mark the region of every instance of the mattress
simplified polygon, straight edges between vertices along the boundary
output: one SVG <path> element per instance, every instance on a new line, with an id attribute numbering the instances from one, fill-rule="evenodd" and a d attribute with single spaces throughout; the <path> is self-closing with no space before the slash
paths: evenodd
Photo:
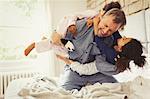
<path id="1" fill-rule="evenodd" d="M 149 99 L 150 95 L 149 93 L 150 87 L 150 79 L 140 76 L 136 76 L 134 79 L 129 81 L 117 83 L 107 83 L 99 84 L 101 83 L 96 83 L 93 85 L 88 85 L 84 87 L 79 91 L 77 90 L 67 91 L 61 88 L 57 87 L 49 88 L 51 90 L 43 90 L 39 91 L 39 88 L 35 89 L 34 92 L 31 92 L 31 90 L 33 87 L 34 86 L 30 87 L 31 88 L 25 90 L 25 86 L 32 82 L 34 82 L 34 79 L 32 78 L 27 78 L 15 80 L 10 83 L 6 91 L 5 95 L 5 99 L 127 99 Z M 40 82 L 41 84 L 45 86 L 45 85 Z M 57 82 L 58 82 L 58 80 L 54 80 Z M 32 85 L 36 84 L 34 83 L 32 83 Z M 49 86 L 52 87 L 52 85 Z M 28 92 L 28 93 L 25 92 L 29 91 Z M 36 86 L 37 88 L 37 85 Z"/>

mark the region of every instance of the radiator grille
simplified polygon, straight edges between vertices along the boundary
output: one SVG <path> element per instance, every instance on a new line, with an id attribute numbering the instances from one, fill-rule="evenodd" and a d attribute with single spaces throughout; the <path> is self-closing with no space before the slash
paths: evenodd
<path id="1" fill-rule="evenodd" d="M 29 78 L 35 76 L 33 75 L 41 74 L 38 72 L 10 72 L 8 73 L 0 73 L 0 96 L 3 96 L 8 85 L 11 81 L 16 79 L 23 78 Z"/>

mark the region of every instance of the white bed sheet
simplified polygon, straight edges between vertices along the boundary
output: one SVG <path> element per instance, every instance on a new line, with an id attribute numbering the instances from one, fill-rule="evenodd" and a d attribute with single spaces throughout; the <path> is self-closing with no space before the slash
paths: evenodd
<path id="1" fill-rule="evenodd" d="M 77 97 L 84 97 L 82 96 L 88 97 L 87 93 L 88 94 L 92 96 L 94 95 L 95 96 L 99 98 L 94 98 L 95 99 L 123 99 L 125 98 L 116 98 L 116 94 L 121 93 L 119 97 L 123 97 L 126 96 L 126 93 L 125 94 L 120 92 L 122 89 L 121 84 L 123 83 L 113 84 L 106 84 L 108 83 L 101 85 L 96 83 L 95 85 L 91 85 L 84 87 L 79 91 L 74 93 L 74 96 L 72 94 L 70 98 L 66 98 L 68 99 L 86 99 L 84 98 L 76 98 Z M 144 79 L 144 78 L 140 76 L 130 82 L 126 82 L 123 88 L 127 92 L 131 92 L 131 93 L 128 99 L 149 99 L 150 95 L 149 93 L 150 87 L 150 79 Z M 18 79 L 11 82 L 8 87 L 5 94 L 5 99 L 67 99 L 65 98 L 55 98 L 58 97 L 53 95 L 53 97 L 51 98 L 37 98 L 29 96 L 25 98 L 19 96 L 18 94 L 21 89 L 29 82 L 30 82 L 34 79 L 25 78 L 23 79 Z M 128 91 L 127 91 L 128 89 L 129 88 L 132 90 Z M 106 98 L 105 94 L 109 96 Z M 93 98 L 85 98 L 87 99 L 93 99 Z M 99 97 L 99 96 L 103 96 L 100 98 Z M 112 93 L 110 92 L 115 91 Z M 130 84 L 130 86 L 127 85 Z M 114 97 L 112 96 L 115 95 Z M 128 93 L 127 95 L 129 95 Z M 75 98 L 74 97 L 75 96 Z"/>
<path id="2" fill-rule="evenodd" d="M 6 99 L 93 99 L 93 98 L 90 97 L 94 97 L 94 99 L 101 99 L 106 99 L 107 96 L 107 99 L 123 99 L 125 98 L 121 98 L 119 97 L 124 97 L 127 95 L 123 93 L 119 94 L 121 93 L 117 94 L 119 93 L 117 92 L 121 90 L 120 84 L 119 83 L 113 84 L 108 83 L 107 85 L 107 83 L 102 85 L 98 83 L 84 87 L 79 91 L 76 90 L 72 93 L 67 93 L 68 91 L 61 92 L 64 90 L 58 91 L 59 92 L 60 92 L 58 95 L 56 91 L 56 94 L 54 94 L 50 93 L 50 96 L 49 96 L 45 98 L 43 94 L 42 97 L 33 97 L 29 96 L 24 98 L 19 96 L 18 94 L 19 92 L 26 84 L 27 83 L 33 80 L 31 79 L 17 79 L 19 80 L 15 80 L 10 83 L 6 91 L 5 98 Z M 113 92 L 108 92 L 105 90 L 109 90 Z M 58 98 L 59 97 L 61 98 Z M 100 97 L 102 98 L 99 98 Z"/>
<path id="3" fill-rule="evenodd" d="M 141 76 L 147 79 L 149 79 L 149 83 L 148 88 L 149 88 L 148 93 L 150 89 L 150 66 L 148 62 L 147 65 L 143 68 L 137 68 L 132 61 L 131 63 L 130 63 L 131 69 L 131 71 L 127 70 L 124 72 L 117 75 L 115 75 L 115 78 L 120 82 L 124 82 L 133 81 L 136 77 Z M 33 78 L 21 78 L 23 79 L 18 79 L 13 81 L 9 84 L 4 97 L 6 97 L 3 99 L 24 99 L 18 95 L 19 91 L 29 82 L 32 82 L 33 80 Z M 58 83 L 59 79 L 57 78 L 52 77 L 52 79 Z M 149 99 L 150 95 L 149 93 L 148 96 L 142 99 Z M 36 99 L 33 97 L 28 97 L 25 99 Z M 147 61 L 149 61 L 150 63 L 150 58 L 148 55 L 147 58 L 148 56 Z"/>
<path id="4" fill-rule="evenodd" d="M 18 92 L 19 94 L 20 89 L 22 89 L 27 83 L 28 82 L 29 82 L 33 79 L 29 78 L 21 78 L 19 79 L 13 80 L 8 86 L 5 93 L 4 99 L 24 99 L 17 94 Z M 32 99 L 31 97 L 30 99 Z M 28 99 L 28 98 L 27 97 L 27 99 Z"/>
<path id="5" fill-rule="evenodd" d="M 40 78 L 47 77 L 43 75 L 39 75 L 37 76 L 36 76 L 32 78 L 22 78 L 14 80 L 11 82 L 9 84 L 5 92 L 4 99 L 35 99 L 35 98 L 30 96 L 25 98 L 22 97 L 18 95 L 18 94 L 22 88 L 23 89 L 27 84 L 31 84 L 32 81 L 32 83 L 35 82 L 35 78 Z M 57 85 L 59 82 L 59 81 L 58 77 L 51 77 L 51 80 L 55 81 Z"/>

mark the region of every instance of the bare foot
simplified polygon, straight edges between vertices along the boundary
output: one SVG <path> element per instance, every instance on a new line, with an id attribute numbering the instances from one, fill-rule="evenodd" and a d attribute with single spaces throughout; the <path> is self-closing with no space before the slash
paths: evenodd
<path id="1" fill-rule="evenodd" d="M 33 43 L 29 45 L 24 51 L 24 55 L 27 56 L 35 47 L 35 43 Z"/>

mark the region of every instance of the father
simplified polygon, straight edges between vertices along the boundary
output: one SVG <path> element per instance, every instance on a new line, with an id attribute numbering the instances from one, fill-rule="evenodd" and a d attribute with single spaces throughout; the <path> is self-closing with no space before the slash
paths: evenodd
<path id="1" fill-rule="evenodd" d="M 95 74 L 91 75 L 83 75 L 81 76 L 70 68 L 67 64 L 65 67 L 65 72 L 64 77 L 62 83 L 62 87 L 68 90 L 76 89 L 80 90 L 79 89 L 84 86 L 88 83 L 93 84 L 97 82 L 102 83 L 106 83 L 104 82 L 110 83 L 114 83 L 118 81 L 111 75 L 117 74 L 115 65 L 109 64 L 111 63 L 106 62 L 105 58 L 101 55 L 101 51 L 98 48 L 94 38 L 95 38 L 93 27 L 88 28 L 86 24 L 86 20 L 84 19 L 80 20 L 78 20 L 76 24 L 78 33 L 75 37 L 70 34 L 72 33 L 67 33 L 66 37 L 65 39 L 69 40 L 74 44 L 75 50 L 71 52 L 69 52 L 70 59 L 77 61 L 83 64 L 91 62 L 95 60 L 96 60 L 96 66 L 99 72 Z M 104 42 L 108 42 L 110 46 L 113 44 L 113 39 L 111 35 L 115 32 L 121 28 L 126 24 L 126 20 L 124 12 L 122 10 L 118 9 L 115 8 L 107 12 L 100 20 L 98 27 L 98 31 L 97 36 L 101 37 L 105 37 Z"/>

